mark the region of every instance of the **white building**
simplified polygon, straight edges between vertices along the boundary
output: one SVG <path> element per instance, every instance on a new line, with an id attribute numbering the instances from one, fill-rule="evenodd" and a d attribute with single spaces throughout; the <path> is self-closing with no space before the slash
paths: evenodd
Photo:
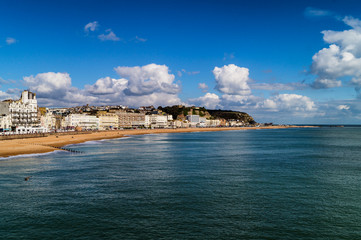
<path id="1" fill-rule="evenodd" d="M 10 124 L 12 129 L 19 127 L 26 127 L 24 128 L 34 127 L 39 124 L 38 113 L 38 109 L 36 97 L 36 94 L 26 90 L 23 91 L 19 100 L 6 100 L 0 103 L 0 116 L 6 116 L 10 115 Z M 7 117 L 5 121 L 9 125 L 9 120 Z"/>
<path id="2" fill-rule="evenodd" d="M 186 128 L 190 127 L 190 123 L 186 121 L 176 120 L 169 122 L 169 126 L 172 128 Z"/>
<path id="3" fill-rule="evenodd" d="M 17 127 L 15 133 L 18 134 L 31 134 L 40 133 L 44 133 L 48 132 L 48 129 L 43 127 Z"/>
<path id="4" fill-rule="evenodd" d="M 139 113 L 129 112 L 122 110 L 118 111 L 114 111 L 114 115 L 115 113 L 119 118 L 119 127 L 122 128 L 141 127 L 146 125 L 145 122 L 145 114 L 143 113 Z"/>
<path id="5" fill-rule="evenodd" d="M 215 119 L 211 120 L 206 120 L 206 126 L 209 127 L 216 127 L 221 125 L 221 121 L 218 119 Z"/>
<path id="6" fill-rule="evenodd" d="M 172 115 L 164 115 L 152 114 L 150 115 L 146 115 L 145 118 L 145 125 L 146 127 L 157 128 L 168 128 L 168 119 L 173 119 L 172 117 L 168 117 Z"/>
<path id="7" fill-rule="evenodd" d="M 189 122 L 191 127 L 206 127 L 206 123 L 207 119 L 205 117 L 201 117 L 198 115 L 187 115 L 187 119 Z"/>
<path id="8" fill-rule="evenodd" d="M 6 131 L 10 131 L 11 129 L 11 116 L 9 113 L 8 115 L 4 115 L 0 116 L 0 132 Z"/>
<path id="9" fill-rule="evenodd" d="M 104 114 L 100 114 L 98 115 L 99 121 L 99 128 L 100 130 L 104 130 L 115 129 L 119 127 L 119 119 L 118 115 L 110 113 L 106 113 Z"/>
<path id="10" fill-rule="evenodd" d="M 99 118 L 95 117 L 97 116 L 82 114 L 69 114 L 68 116 L 64 118 L 63 126 L 66 127 L 71 128 L 80 127 L 84 130 L 94 130 L 99 129 Z"/>
<path id="11" fill-rule="evenodd" d="M 228 122 L 228 126 L 236 127 L 240 127 L 244 126 L 244 122 L 237 120 L 229 120 Z"/>
<path id="12" fill-rule="evenodd" d="M 40 117 L 40 126 L 47 129 L 51 130 L 56 128 L 56 116 L 51 112 L 47 109 L 46 108 L 46 113 Z"/>
<path id="13" fill-rule="evenodd" d="M 199 123 L 200 121 L 200 116 L 198 115 L 187 115 L 187 117 L 186 117 L 189 122 L 192 123 Z"/>

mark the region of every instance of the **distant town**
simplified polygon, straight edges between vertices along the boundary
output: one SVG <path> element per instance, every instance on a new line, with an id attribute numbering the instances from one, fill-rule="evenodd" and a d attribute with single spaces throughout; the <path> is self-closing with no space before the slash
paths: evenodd
<path id="1" fill-rule="evenodd" d="M 139 128 L 155 129 L 158 128 L 185 128 L 208 127 L 229 127 L 254 126 L 258 125 L 251 116 L 246 113 L 241 112 L 218 110 L 208 110 L 202 107 L 191 106 L 191 107 L 180 105 L 154 108 L 153 106 L 145 106 L 135 109 L 120 105 L 112 106 L 84 106 L 64 108 L 53 108 L 39 107 L 36 98 L 36 94 L 28 90 L 23 91 L 19 100 L 5 100 L 0 103 L 0 135 L 15 134 L 28 134 L 54 132 L 79 131 L 104 130 L 111 130 Z"/>

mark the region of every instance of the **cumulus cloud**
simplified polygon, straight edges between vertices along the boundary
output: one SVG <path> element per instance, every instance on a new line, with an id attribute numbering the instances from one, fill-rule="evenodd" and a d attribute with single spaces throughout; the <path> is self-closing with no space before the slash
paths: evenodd
<path id="1" fill-rule="evenodd" d="M 202 92 L 207 92 L 208 91 L 208 87 L 206 83 L 199 83 L 198 86 L 198 88 L 202 90 Z"/>
<path id="2" fill-rule="evenodd" d="M 45 106 L 63 106 L 87 104 L 93 104 L 97 105 L 108 104 L 119 104 L 132 106 L 136 107 L 142 105 L 174 105 L 183 103 L 178 96 L 180 90 L 180 86 L 174 82 L 175 78 L 173 74 L 170 74 L 167 66 L 154 64 L 148 64 L 150 65 L 131 67 L 118 67 L 114 69 L 122 78 L 117 79 L 108 77 L 101 78 L 91 85 L 85 85 L 83 90 L 72 86 L 70 77 L 68 73 L 59 73 L 51 72 L 23 77 L 24 83 L 31 91 L 37 92 L 39 103 Z"/>
<path id="3" fill-rule="evenodd" d="M 229 64 L 222 67 L 221 68 L 217 67 L 214 68 L 213 73 L 217 84 L 215 88 L 222 93 L 226 94 L 235 95 L 247 95 L 251 93 L 251 90 L 248 84 L 249 80 L 250 82 L 249 75 L 249 70 L 243 67 L 239 67 L 233 64 Z"/>
<path id="4" fill-rule="evenodd" d="M 67 73 L 46 72 L 48 73 L 40 73 L 34 76 L 33 75 L 29 76 L 23 77 L 24 85 L 37 94 L 37 98 L 40 105 L 48 107 L 55 106 L 72 106 L 80 104 L 84 104 L 88 103 L 90 104 L 98 102 L 99 98 L 89 93 L 83 89 L 79 89 L 72 86 L 71 76 Z"/>
<path id="5" fill-rule="evenodd" d="M 258 104 L 257 107 L 260 108 L 271 111 L 276 111 L 276 112 L 280 111 L 291 112 L 295 114 L 299 114 L 305 112 L 313 112 L 317 109 L 315 104 L 309 97 L 295 94 L 280 94 L 271 97 Z"/>
<path id="6" fill-rule="evenodd" d="M 6 39 L 6 44 L 9 45 L 16 43 L 18 41 L 14 38 L 9 37 L 7 38 Z"/>
<path id="7" fill-rule="evenodd" d="M 174 105 L 182 103 L 177 94 L 179 93 L 180 89 L 178 84 L 174 83 L 175 77 L 174 75 L 169 73 L 169 68 L 165 65 L 150 64 L 143 66 L 128 67 L 122 66 L 116 67 L 115 70 L 121 77 L 120 79 L 115 79 L 108 77 L 99 79 L 92 85 L 85 86 L 85 91 L 90 95 L 99 97 L 99 101 L 106 103 L 110 103 L 121 104 L 130 106 L 151 105 Z"/>
<path id="8" fill-rule="evenodd" d="M 68 73 L 62 73 L 49 72 L 45 73 L 40 73 L 35 76 L 31 75 L 23 78 L 25 85 L 29 87 L 33 91 L 37 93 L 39 97 L 53 97 L 57 98 L 65 96 L 66 92 L 71 86 L 71 79 Z"/>
<path id="9" fill-rule="evenodd" d="M 220 100 L 219 96 L 213 93 L 206 93 L 205 95 L 198 98 L 189 99 L 189 102 L 197 106 L 201 106 L 207 108 L 207 109 L 211 109 L 222 108 L 222 106 L 220 106 Z"/>
<path id="10" fill-rule="evenodd" d="M 171 94 L 163 92 L 158 92 L 156 93 L 152 93 L 147 95 L 141 96 L 125 96 L 123 101 L 126 105 L 133 106 L 139 106 L 150 105 L 159 106 L 161 105 L 166 106 L 166 105 L 170 106 L 175 105 L 182 104 L 182 102 L 176 94 Z"/>
<path id="11" fill-rule="evenodd" d="M 109 77 L 105 77 L 105 78 L 98 79 L 95 84 L 91 85 L 86 85 L 85 88 L 89 93 L 96 95 L 100 95 L 113 94 L 121 92 L 125 90 L 128 82 L 128 80 L 124 79 L 114 79 Z"/>
<path id="12" fill-rule="evenodd" d="M 89 22 L 89 23 L 85 25 L 84 30 L 85 32 L 89 32 L 89 31 L 93 32 L 98 29 L 99 25 L 100 24 L 96 21 L 92 21 L 94 22 Z"/>
<path id="13" fill-rule="evenodd" d="M 315 81 L 311 86 L 315 88 L 323 88 L 340 87 L 342 84 L 340 78 L 347 77 L 352 77 L 351 84 L 357 87 L 361 87 L 361 70 L 360 66 L 361 62 L 361 20 L 351 17 L 345 17 L 342 21 L 352 29 L 341 31 L 330 31 L 332 30 L 322 31 L 324 41 L 329 44 L 329 47 L 322 49 L 312 57 L 311 73 L 315 74 L 317 77 Z"/>
<path id="14" fill-rule="evenodd" d="M 108 34 L 102 34 L 98 35 L 98 38 L 103 41 L 120 41 L 120 38 L 116 36 L 114 32 L 110 29 L 107 29 L 106 32 Z"/>
<path id="15" fill-rule="evenodd" d="M 227 106 L 237 106 L 248 105 L 250 104 L 250 100 L 253 99 L 253 96 L 249 96 L 235 95 L 223 94 L 221 97 L 222 101 L 222 105 Z"/>
<path id="16" fill-rule="evenodd" d="M 361 21 L 358 19 L 351 16 L 347 16 L 343 18 L 343 22 L 353 28 L 359 30 L 361 27 Z"/>
<path id="17" fill-rule="evenodd" d="M 115 70 L 120 76 L 128 80 L 127 88 L 125 90 L 126 95 L 145 95 L 157 92 L 163 92 L 169 94 L 176 94 L 181 90 L 178 84 L 174 83 L 175 76 L 173 74 L 169 74 L 169 68 L 165 65 L 150 64 L 140 67 L 139 66 L 133 67 L 116 67 Z"/>

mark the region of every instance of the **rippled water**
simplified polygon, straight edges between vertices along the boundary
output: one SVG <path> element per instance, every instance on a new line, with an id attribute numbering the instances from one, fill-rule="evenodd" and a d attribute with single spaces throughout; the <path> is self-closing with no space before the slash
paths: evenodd
<path id="1" fill-rule="evenodd" d="M 69 147 L 85 152 L 82 154 L 72 154 L 64 152 L 0 160 L 0 239 L 361 239 L 361 128 L 318 128 L 314 129 L 288 129 L 144 135 L 121 139 L 90 142 Z M 25 176 L 32 176 L 29 181 L 24 181 Z"/>

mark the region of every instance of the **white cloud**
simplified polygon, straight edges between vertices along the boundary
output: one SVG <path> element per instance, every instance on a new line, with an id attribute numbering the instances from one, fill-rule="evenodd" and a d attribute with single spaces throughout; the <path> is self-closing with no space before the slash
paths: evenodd
<path id="1" fill-rule="evenodd" d="M 342 21 L 349 26 L 355 29 L 359 30 L 361 27 L 361 21 L 358 19 L 351 16 L 348 16 L 344 17 Z"/>
<path id="2" fill-rule="evenodd" d="M 92 31 L 93 32 L 98 29 L 99 25 L 100 24 L 96 21 L 92 21 L 94 22 L 89 22 L 89 23 L 85 25 L 84 30 L 86 32 Z"/>
<path id="3" fill-rule="evenodd" d="M 173 105 L 182 103 L 177 94 L 180 90 L 179 84 L 174 83 L 175 78 L 173 74 L 169 74 L 169 68 L 165 65 L 150 64 L 145 66 L 125 67 L 116 67 L 115 70 L 122 78 L 118 79 L 113 79 L 109 77 L 98 79 L 95 84 L 84 86 L 87 93 L 98 97 L 100 102 L 108 103 L 121 104 L 130 106 L 151 105 Z"/>
<path id="4" fill-rule="evenodd" d="M 62 97 L 66 95 L 66 91 L 71 87 L 71 79 L 68 73 L 61 73 L 50 72 L 46 73 L 39 73 L 34 77 L 33 75 L 25 77 L 23 79 L 26 86 L 30 87 L 31 90 L 37 93 L 40 97 L 44 97 L 57 98 Z"/>
<path id="5" fill-rule="evenodd" d="M 198 98 L 190 99 L 189 100 L 190 103 L 196 105 L 196 106 L 200 106 L 210 109 L 222 108 L 222 106 L 220 106 L 220 100 L 219 96 L 213 93 L 207 93 L 203 96 Z"/>
<path id="6" fill-rule="evenodd" d="M 107 29 L 106 32 L 108 34 L 102 34 L 98 35 L 98 38 L 103 41 L 120 41 L 120 38 L 116 36 L 114 32 L 110 29 Z"/>
<path id="7" fill-rule="evenodd" d="M 124 96 L 124 100 L 121 102 L 123 102 L 127 105 L 132 106 L 141 106 L 148 105 L 161 106 L 159 105 L 166 106 L 170 106 L 175 105 L 182 104 L 182 102 L 176 94 L 171 94 L 163 92 L 159 92 L 155 93 L 152 93 L 147 95 L 139 96 Z"/>
<path id="8" fill-rule="evenodd" d="M 249 78 L 249 71 L 247 68 L 239 67 L 233 64 L 229 64 L 222 67 L 221 68 L 217 67 L 214 68 L 213 72 L 217 84 L 215 88 L 221 92 L 226 94 L 235 95 L 247 95 L 251 93 L 251 90 L 248 84 Z"/>
<path id="9" fill-rule="evenodd" d="M 350 108 L 350 106 L 346 105 L 341 105 L 337 106 L 337 109 L 342 110 L 349 110 Z"/>
<path id="10" fill-rule="evenodd" d="M 100 98 L 93 96 L 86 91 L 72 86 L 70 74 L 66 73 L 62 73 L 48 72 L 46 73 L 40 73 L 35 76 L 27 76 L 23 78 L 24 82 L 24 85 L 28 87 L 31 91 L 36 92 L 39 105 L 48 107 L 53 106 L 71 106 L 90 103 L 90 104 L 99 102 Z"/>
<path id="11" fill-rule="evenodd" d="M 124 92 L 128 95 L 144 95 L 151 94 L 157 92 L 162 92 L 170 94 L 176 94 L 180 91 L 180 87 L 174 81 L 175 77 L 173 74 L 169 74 L 169 70 L 166 65 L 148 64 L 150 65 L 131 67 L 118 67 L 114 70 L 122 77 L 128 80 L 128 85 Z"/>
<path id="12" fill-rule="evenodd" d="M 164 65 L 150 64 L 149 65 L 133 67 L 119 67 L 115 68 L 116 72 L 125 78 L 116 79 L 108 77 L 101 78 L 91 85 L 85 85 L 83 89 L 79 89 L 71 85 L 71 79 L 68 73 L 58 73 L 52 72 L 44 73 L 40 73 L 35 76 L 31 75 L 24 78 L 24 85 L 37 94 L 39 103 L 44 106 L 63 106 L 89 104 L 101 105 L 104 104 L 119 104 L 132 106 L 136 107 L 142 105 L 173 105 L 182 103 L 177 94 L 180 90 L 179 84 L 174 83 L 174 75 L 169 73 L 168 67 Z"/>
<path id="13" fill-rule="evenodd" d="M 18 41 L 14 38 L 9 37 L 5 39 L 7 40 L 6 41 L 7 45 L 10 45 L 15 43 Z"/>
<path id="14" fill-rule="evenodd" d="M 118 93 L 124 91 L 124 89 L 126 89 L 128 82 L 128 80 L 124 79 L 114 79 L 109 77 L 105 77 L 105 78 L 98 79 L 95 84 L 91 85 L 86 85 L 85 88 L 89 93 L 96 95 L 100 95 L 113 94 Z"/>
<path id="15" fill-rule="evenodd" d="M 290 112 L 294 114 L 301 114 L 305 112 L 313 112 L 317 109 L 316 108 L 315 104 L 309 97 L 295 94 L 278 94 L 280 95 L 273 96 L 265 100 L 257 105 L 257 108 L 261 108 L 266 110 L 280 112 L 278 111 Z"/>
<path id="16" fill-rule="evenodd" d="M 321 88 L 340 87 L 342 84 L 339 78 L 346 77 L 352 77 L 351 84 L 359 87 L 361 82 L 357 79 L 361 79 L 361 21 L 358 19 L 350 17 L 345 17 L 342 21 L 353 29 L 341 31 L 332 31 L 330 30 L 322 32 L 324 36 L 323 38 L 325 42 L 330 44 L 328 48 L 323 48 L 312 57 L 313 61 L 311 68 L 311 72 L 317 76 L 316 80 L 311 86 L 315 88 Z"/>
<path id="17" fill-rule="evenodd" d="M 202 92 L 207 92 L 208 91 L 208 87 L 206 83 L 199 83 L 198 86 L 198 88 L 202 90 Z"/>
<path id="18" fill-rule="evenodd" d="M 226 106 L 238 105 L 243 105 L 247 104 L 251 96 L 232 95 L 225 94 L 221 96 L 222 100 L 222 104 Z"/>

